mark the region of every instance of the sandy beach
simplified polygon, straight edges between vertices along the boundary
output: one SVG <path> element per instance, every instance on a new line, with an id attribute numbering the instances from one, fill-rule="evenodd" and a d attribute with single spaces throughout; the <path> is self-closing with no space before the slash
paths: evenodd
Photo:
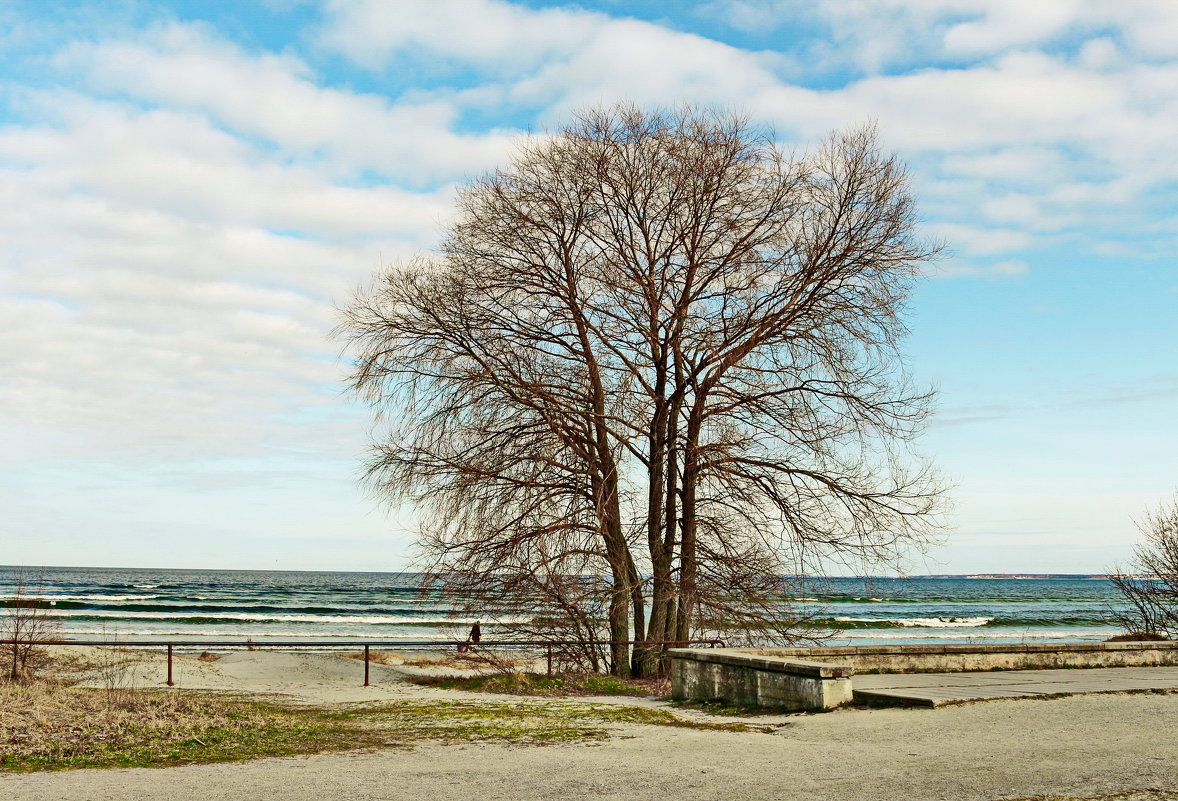
<path id="1" fill-rule="evenodd" d="M 822 714 L 756 718 L 759 723 L 784 723 L 772 733 L 733 733 L 632 725 L 622 727 L 605 743 L 533 747 L 478 744 L 420 744 L 410 748 L 161 769 L 88 770 L 0 776 L 0 797 L 22 801 L 146 799 L 283 799 L 315 801 L 342 799 L 466 799 L 614 798 L 635 801 L 675 798 L 722 799 L 827 799 L 831 801 L 870 801 L 874 799 L 993 799 L 1055 793 L 1089 798 L 1132 790 L 1161 790 L 1148 798 L 1178 797 L 1178 694 L 1111 694 L 1039 700 L 994 701 L 941 709 L 851 709 Z M 475 696 L 408 683 L 401 669 L 373 664 L 373 687 L 361 687 L 362 665 L 339 656 L 251 651 L 229 654 L 213 663 L 186 656 L 176 658 L 176 677 L 180 687 L 283 696 L 295 702 L 324 704 Z M 140 687 L 160 683 L 161 656 L 155 654 L 137 668 Z M 594 702 L 666 705 L 654 700 L 594 698 Z M 477 695 L 482 699 L 505 704 L 529 703 L 516 697 Z"/>

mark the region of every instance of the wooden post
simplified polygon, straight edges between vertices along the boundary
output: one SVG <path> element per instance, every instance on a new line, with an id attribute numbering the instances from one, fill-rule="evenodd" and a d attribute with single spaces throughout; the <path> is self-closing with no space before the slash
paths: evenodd
<path id="1" fill-rule="evenodd" d="M 173 646 L 169 643 L 167 646 L 167 680 L 166 682 L 167 686 L 174 686 L 173 677 Z"/>
<path id="2" fill-rule="evenodd" d="M 369 678 L 369 670 L 370 648 L 369 644 L 365 644 L 364 649 L 364 686 L 366 687 L 370 685 Z"/>
<path id="3" fill-rule="evenodd" d="M 551 677 L 553 670 L 553 658 L 552 645 L 549 643 L 547 646 L 547 675 Z"/>

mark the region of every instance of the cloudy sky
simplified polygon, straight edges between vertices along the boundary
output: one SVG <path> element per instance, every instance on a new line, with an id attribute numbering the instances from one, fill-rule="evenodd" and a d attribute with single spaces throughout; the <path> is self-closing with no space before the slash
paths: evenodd
<path id="1" fill-rule="evenodd" d="M 1131 519 L 1178 488 L 1178 201 L 1178 4 L 1153 0 L 721 0 L 693 3 L 610 1 L 561 4 L 488 0 L 278 0 L 251 3 L 6 1 L 0 11 L 0 564 L 396 570 L 410 556 L 408 518 L 380 510 L 356 482 L 368 413 L 341 396 L 338 345 L 328 339 L 335 308 L 381 264 L 433 247 L 447 221 L 454 186 L 503 162 L 518 136 L 560 125 L 570 109 L 622 100 L 657 106 L 687 102 L 739 108 L 773 129 L 784 144 L 804 148 L 835 128 L 877 119 L 883 141 L 910 164 L 927 232 L 947 239 L 953 251 L 913 297 L 908 348 L 916 378 L 940 387 L 940 412 L 923 445 L 956 485 L 949 543 L 913 565 L 915 572 L 1099 572 L 1124 559 L 1136 537 Z"/>

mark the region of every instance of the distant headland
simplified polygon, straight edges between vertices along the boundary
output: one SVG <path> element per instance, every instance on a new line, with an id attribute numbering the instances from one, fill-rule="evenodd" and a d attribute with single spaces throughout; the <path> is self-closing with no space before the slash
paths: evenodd
<path id="1" fill-rule="evenodd" d="M 1020 573 L 1016 574 L 1004 573 L 978 573 L 976 574 L 939 574 L 917 575 L 911 576 L 911 578 L 942 579 L 985 579 L 1008 580 L 1109 580 L 1110 576 L 1106 574 L 1052 574 Z"/>

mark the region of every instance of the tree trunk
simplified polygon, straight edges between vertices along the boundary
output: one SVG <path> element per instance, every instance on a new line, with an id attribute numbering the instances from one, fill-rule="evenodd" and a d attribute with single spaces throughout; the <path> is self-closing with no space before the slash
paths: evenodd
<path id="1" fill-rule="evenodd" d="M 692 407 L 686 434 L 681 496 L 680 588 L 675 640 L 690 640 L 693 620 L 696 610 L 698 587 L 698 568 L 696 543 L 697 525 L 697 488 L 699 469 L 699 441 L 702 428 L 703 406 L 701 398 L 697 397 Z"/>
<path id="2" fill-rule="evenodd" d="M 651 615 L 645 639 L 655 644 L 666 639 L 667 629 L 665 614 L 666 602 L 671 590 L 671 567 L 669 555 L 664 546 L 664 506 L 666 447 L 665 439 L 666 419 L 666 404 L 661 398 L 664 380 L 661 375 L 656 390 L 660 396 L 650 425 L 649 446 L 647 517 L 647 545 L 652 569 L 651 606 Z M 652 645 L 642 649 L 638 659 L 643 675 L 652 675 L 658 672 L 662 646 Z"/>
<path id="3" fill-rule="evenodd" d="M 603 537 L 607 560 L 610 567 L 612 584 L 608 613 L 611 662 L 611 672 L 621 677 L 628 677 L 630 673 L 629 633 L 631 597 L 631 577 L 632 563 L 622 524 L 618 491 L 617 475 L 612 456 L 599 439 L 598 448 L 599 463 L 602 469 L 597 496 L 599 526 Z"/>

